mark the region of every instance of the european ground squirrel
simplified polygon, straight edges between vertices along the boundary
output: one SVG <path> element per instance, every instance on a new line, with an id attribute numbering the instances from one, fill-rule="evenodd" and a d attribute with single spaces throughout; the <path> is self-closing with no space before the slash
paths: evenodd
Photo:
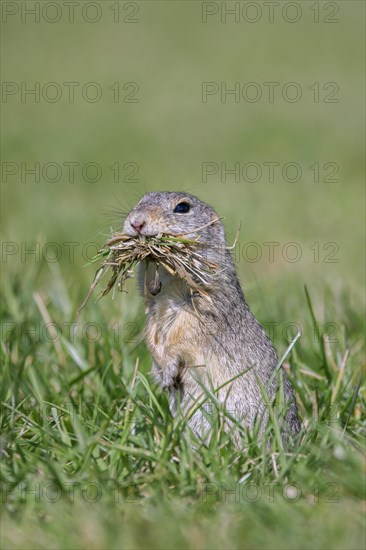
<path id="1" fill-rule="evenodd" d="M 151 263 L 139 266 L 139 285 L 147 305 L 146 340 L 147 346 L 153 357 L 153 373 L 163 389 L 169 393 L 170 408 L 174 415 L 179 407 L 187 414 L 198 398 L 205 398 L 204 385 L 212 391 L 228 412 L 250 430 L 257 419 L 262 418 L 261 434 L 268 418 L 268 408 L 263 397 L 263 388 L 267 389 L 268 394 L 272 400 L 277 393 L 278 379 L 274 372 L 277 364 L 277 356 L 271 342 L 247 305 L 225 237 L 223 225 L 214 209 L 194 196 L 179 192 L 152 192 L 145 195 L 127 216 L 124 225 L 124 233 L 130 236 L 184 235 L 191 240 L 198 237 L 204 248 L 205 257 L 218 266 L 215 276 L 205 290 L 206 294 L 193 293 L 184 279 L 160 269 L 158 286 L 156 286 L 156 270 Z M 286 404 L 282 433 L 284 440 L 298 432 L 300 424 L 291 383 L 283 372 L 283 394 Z M 210 423 L 207 419 L 207 403 L 189 418 L 189 426 L 204 440 L 210 440 Z"/>

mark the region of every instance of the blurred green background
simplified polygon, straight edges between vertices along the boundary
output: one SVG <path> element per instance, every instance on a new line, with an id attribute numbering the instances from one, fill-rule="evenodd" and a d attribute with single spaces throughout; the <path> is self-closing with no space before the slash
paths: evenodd
<path id="1" fill-rule="evenodd" d="M 243 222 L 239 243 L 257 242 L 263 253 L 258 262 L 239 261 L 240 276 L 246 288 L 270 282 L 271 288 L 286 286 L 291 279 L 301 289 L 304 282 L 321 291 L 325 283 L 335 291 L 345 287 L 351 289 L 357 301 L 362 297 L 364 256 L 362 251 L 363 185 L 363 3 L 359 2 L 298 2 L 296 10 L 283 1 L 274 11 L 274 22 L 269 22 L 269 8 L 259 2 L 260 12 L 250 8 L 236 16 L 224 13 L 236 3 L 218 3 L 149 1 L 133 3 L 96 2 L 98 9 L 83 2 L 74 7 L 74 23 L 69 23 L 70 10 L 60 1 L 59 10 L 41 1 L 38 23 L 17 4 L 17 14 L 3 2 L 3 83 L 15 93 L 3 95 L 2 113 L 3 149 L 3 240 L 16 242 L 55 241 L 62 246 L 61 270 L 74 274 L 70 283 L 73 288 L 90 279 L 91 271 L 75 272 L 86 262 L 80 252 L 87 241 L 102 242 L 111 225 L 120 226 L 123 215 L 147 190 L 186 190 L 211 203 L 224 218 L 229 240 L 233 240 L 239 223 Z M 203 82 L 225 83 L 228 89 L 254 81 L 260 88 L 263 98 L 253 103 L 229 95 L 221 101 L 219 92 L 202 101 Z M 235 163 L 257 163 L 263 172 L 257 183 L 227 175 L 226 183 L 221 181 L 220 163 L 232 169 Z M 284 165 L 290 162 L 299 164 L 302 174 L 299 182 L 287 182 L 280 173 Z M 281 251 L 289 241 L 300 244 L 302 256 L 298 262 L 286 262 Z M 283 85 L 295 81 L 303 96 L 294 103 L 282 99 Z M 21 182 L 22 164 L 29 168 L 40 162 L 41 174 L 38 182 L 29 174 Z M 81 169 L 89 162 L 98 163 L 102 174 L 95 183 L 93 167 L 84 179 Z M 92 97 L 96 88 L 84 86 L 94 81 L 102 92 L 100 100 L 92 103 L 83 98 L 82 91 Z M 71 262 L 62 242 L 78 241 L 75 262 Z M 202 163 L 217 163 L 218 172 L 202 179 Z M 133 104 L 122 101 L 134 88 L 122 89 L 128 81 L 138 85 Z M 39 102 L 31 95 L 21 97 L 21 87 L 32 88 L 40 86 Z M 273 183 L 269 182 L 266 161 L 279 163 Z M 272 263 L 264 242 L 279 242 Z M 65 82 L 79 83 L 71 104 Z M 70 181 L 65 163 L 76 162 L 74 183 Z M 20 253 L 5 257 L 4 269 L 20 260 Z M 268 100 L 268 82 L 277 82 L 273 103 Z M 42 170 L 47 163 L 59 163 L 61 175 L 52 166 L 43 178 Z M 119 82 L 120 102 L 114 103 L 114 92 L 108 88 Z M 329 242 L 336 243 L 334 262 L 325 261 L 334 248 L 324 248 Z M 47 84 L 56 83 L 62 94 L 58 101 L 50 102 L 57 89 Z M 119 162 L 120 174 L 117 183 L 110 167 Z M 314 181 L 313 163 L 320 163 L 319 182 Z M 336 165 L 340 169 L 331 182 L 324 181 Z M 319 243 L 319 262 L 314 262 L 314 243 Z M 111 208 L 120 209 L 121 215 L 104 215 Z M 319 102 L 314 101 L 315 83 L 319 83 Z M 340 89 L 334 93 L 334 85 L 323 89 L 331 81 Z M 207 16 L 204 24 L 202 13 L 219 10 Z M 284 20 L 299 18 L 294 24 Z M 6 172 L 15 169 L 19 171 L 13 175 Z M 27 2 L 28 11 L 35 2 Z"/>

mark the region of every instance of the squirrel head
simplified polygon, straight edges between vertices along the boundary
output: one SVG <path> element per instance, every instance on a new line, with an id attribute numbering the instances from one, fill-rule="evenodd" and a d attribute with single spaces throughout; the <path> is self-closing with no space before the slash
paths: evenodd
<path id="1" fill-rule="evenodd" d="M 220 245 L 225 243 L 224 229 L 218 215 L 214 209 L 191 194 L 179 192 L 152 192 L 145 194 L 128 215 L 124 223 L 123 232 L 130 236 L 156 236 L 162 234 L 177 236 L 183 235 L 191 239 L 198 237 L 201 242 Z"/>

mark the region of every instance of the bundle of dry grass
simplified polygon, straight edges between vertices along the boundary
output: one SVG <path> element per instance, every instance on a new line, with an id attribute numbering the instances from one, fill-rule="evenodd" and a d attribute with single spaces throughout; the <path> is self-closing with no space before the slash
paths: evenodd
<path id="1" fill-rule="evenodd" d="M 198 238 L 193 240 L 180 236 L 162 235 L 150 237 L 141 236 L 133 237 L 117 232 L 111 238 L 91 261 L 93 263 L 103 260 L 101 267 L 97 271 L 95 277 L 86 298 L 78 311 L 83 308 L 95 289 L 99 281 L 106 272 L 111 271 L 111 276 L 106 287 L 101 292 L 100 297 L 105 296 L 117 284 L 118 291 L 122 291 L 124 282 L 133 275 L 133 270 L 139 262 L 146 260 L 154 262 L 157 275 L 159 266 L 163 267 L 169 274 L 178 276 L 185 280 L 191 289 L 205 295 L 204 288 L 210 281 L 219 266 L 204 258 L 202 254 L 205 246 Z"/>

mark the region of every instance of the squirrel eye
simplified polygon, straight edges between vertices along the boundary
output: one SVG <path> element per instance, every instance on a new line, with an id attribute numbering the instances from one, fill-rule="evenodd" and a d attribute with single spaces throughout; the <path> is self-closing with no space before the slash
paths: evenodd
<path id="1" fill-rule="evenodd" d="M 190 205 L 186 202 L 182 202 L 177 204 L 174 210 L 174 213 L 188 213 L 190 209 Z"/>

